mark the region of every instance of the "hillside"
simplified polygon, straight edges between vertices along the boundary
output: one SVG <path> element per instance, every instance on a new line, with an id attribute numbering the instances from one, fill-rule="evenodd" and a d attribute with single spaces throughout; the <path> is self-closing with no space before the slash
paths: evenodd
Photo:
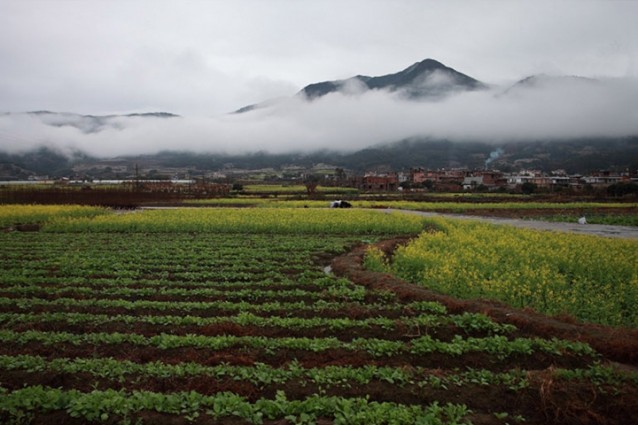
<path id="1" fill-rule="evenodd" d="M 548 172 L 559 169 L 583 174 L 602 169 L 621 172 L 638 169 L 638 134 L 634 122 L 635 111 L 632 82 L 567 76 L 532 75 L 508 86 L 488 85 L 432 59 L 425 59 L 397 72 L 378 76 L 357 75 L 349 78 L 308 84 L 291 97 L 267 100 L 218 117 L 188 117 L 165 112 L 138 113 L 122 115 L 94 115 L 46 111 L 0 114 L 0 180 L 25 179 L 31 176 L 106 178 L 124 178 L 135 174 L 135 164 L 154 176 L 196 175 L 229 170 L 256 170 L 309 169 L 320 163 L 358 173 L 369 171 L 405 170 L 414 167 L 431 169 L 491 167 L 505 172 L 532 169 Z"/>
<path id="2" fill-rule="evenodd" d="M 421 167 L 430 169 L 447 168 L 481 168 L 487 166 L 504 171 L 514 171 L 522 169 L 535 169 L 547 172 L 562 168 L 569 173 L 583 174 L 602 169 L 621 171 L 638 169 L 638 137 L 608 139 L 586 139 L 562 141 L 543 141 L 494 144 L 471 142 L 454 142 L 442 140 L 421 140 L 415 139 L 371 147 L 351 153 L 320 151 L 308 153 L 273 154 L 262 152 L 240 155 L 230 155 L 169 151 L 162 152 L 155 155 L 133 156 L 104 159 L 92 158 L 79 153 L 69 157 L 46 148 L 20 155 L 0 153 L 0 178 L 5 180 L 24 179 L 32 175 L 48 175 L 52 177 L 72 176 L 75 170 L 82 169 L 88 175 L 101 178 L 115 178 L 114 168 L 133 170 L 136 163 L 155 170 L 157 174 L 171 174 L 176 169 L 189 170 L 195 174 L 232 169 L 254 170 L 263 169 L 279 170 L 283 167 L 311 168 L 315 165 L 321 163 L 350 170 L 356 173 L 371 171 L 404 170 L 413 167 Z"/>

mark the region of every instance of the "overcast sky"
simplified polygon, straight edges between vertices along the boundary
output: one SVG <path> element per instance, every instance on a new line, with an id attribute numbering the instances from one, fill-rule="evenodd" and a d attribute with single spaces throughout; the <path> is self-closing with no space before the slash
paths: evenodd
<path id="1" fill-rule="evenodd" d="M 95 0 L 0 0 L 0 112 L 45 110 L 95 114 L 165 111 L 189 117 L 198 133 L 191 147 L 197 149 L 208 135 L 226 146 L 254 138 L 255 132 L 279 130 L 272 138 L 297 137 L 303 143 L 314 143 L 325 136 L 316 134 L 310 117 L 316 108 L 291 121 L 255 122 L 247 118 L 231 120 L 223 115 L 245 105 L 273 98 L 292 96 L 308 83 L 349 77 L 357 74 L 380 75 L 396 72 L 426 58 L 433 58 L 480 81 L 504 87 L 532 74 L 577 75 L 607 80 L 631 82 L 638 78 L 638 1 L 588 0 L 537 1 L 317 0 L 231 0 L 225 1 Z M 40 137 L 20 129 L 21 122 L 0 123 L 0 147 Z M 386 101 L 383 106 L 395 120 L 404 115 L 415 117 L 431 106 L 404 109 Z M 364 139 L 362 129 L 375 113 L 366 105 L 366 114 L 355 117 L 362 126 L 346 128 L 347 136 Z M 409 132 L 398 136 L 429 132 L 410 121 Z M 336 108 L 324 107 L 329 117 L 333 108 L 347 113 L 348 101 L 343 101 Z M 392 138 L 397 125 L 382 128 L 383 138 Z M 336 129 L 325 135 L 336 145 L 341 144 Z M 157 143 L 172 144 L 184 128 L 173 128 L 172 140 Z M 636 116 L 626 113 L 613 119 L 631 127 L 625 120 Z M 457 106 L 448 103 L 445 107 L 457 114 L 464 113 Z M 62 135 L 80 144 L 80 135 Z M 246 135 L 232 125 L 252 128 Z M 119 143 L 128 144 L 135 137 L 131 133 Z M 492 134 L 507 136 L 502 129 L 492 128 Z M 365 100 L 378 101 L 374 96 L 365 96 Z M 615 93 L 623 93 L 616 83 Z M 586 122 L 591 116 L 578 116 Z M 625 96 L 619 101 L 632 103 Z M 616 106 L 616 98 L 607 101 Z M 261 144 L 277 143 L 269 139 Z M 170 130 L 162 129 L 156 137 Z"/>

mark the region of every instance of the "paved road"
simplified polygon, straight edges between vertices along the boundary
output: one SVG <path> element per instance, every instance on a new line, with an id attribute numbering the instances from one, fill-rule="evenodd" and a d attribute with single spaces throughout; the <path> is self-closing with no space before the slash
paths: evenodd
<path id="1" fill-rule="evenodd" d="M 560 222 L 546 222 L 534 220 L 528 220 L 488 217 L 470 216 L 466 215 L 446 214 L 405 210 L 394 210 L 428 217 L 439 216 L 449 218 L 455 218 L 481 221 L 496 224 L 503 224 L 517 227 L 551 231 L 575 233 L 593 235 L 607 237 L 629 239 L 638 239 L 638 227 L 609 225 L 568 223 Z"/>

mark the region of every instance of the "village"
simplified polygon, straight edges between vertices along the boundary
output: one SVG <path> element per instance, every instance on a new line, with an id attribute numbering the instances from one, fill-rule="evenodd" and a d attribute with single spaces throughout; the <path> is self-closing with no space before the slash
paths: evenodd
<path id="1" fill-rule="evenodd" d="M 621 183 L 638 183 L 638 173 L 634 172 L 616 173 L 604 170 L 585 175 L 576 174 L 570 175 L 563 170 L 558 170 L 548 173 L 536 170 L 524 170 L 513 173 L 504 173 L 497 170 L 484 169 L 480 170 L 471 170 L 463 168 L 453 169 L 428 170 L 421 168 L 414 168 L 407 172 L 369 173 L 352 179 L 352 186 L 364 192 L 421 191 L 449 192 L 476 191 L 507 191 L 518 190 L 530 193 L 536 191 L 554 192 L 566 190 L 578 192 L 605 189 L 613 185 Z"/>
<path id="2" fill-rule="evenodd" d="M 590 192 L 600 192 L 619 185 L 629 189 L 629 193 L 636 193 L 635 187 L 638 183 L 638 171 L 620 173 L 602 170 L 585 175 L 568 173 L 564 170 L 556 170 L 549 173 L 537 170 L 524 170 L 508 173 L 492 169 L 476 169 L 458 168 L 433 170 L 421 168 L 412 168 L 407 171 L 371 171 L 360 175 L 324 164 L 319 164 L 311 169 L 296 168 L 279 171 L 271 169 L 259 170 L 226 170 L 222 172 L 206 172 L 190 175 L 182 170 L 163 170 L 164 172 L 141 170 L 132 175 L 125 175 L 119 179 L 107 179 L 79 177 L 52 179 L 47 176 L 34 176 L 25 181 L 10 181 L 0 182 L 4 186 L 28 184 L 48 184 L 58 186 L 81 186 L 118 185 L 133 191 L 162 192 L 205 192 L 212 196 L 224 196 L 244 186 L 255 184 L 296 185 L 353 188 L 362 193 L 413 192 L 517 192 L 521 193 Z"/>

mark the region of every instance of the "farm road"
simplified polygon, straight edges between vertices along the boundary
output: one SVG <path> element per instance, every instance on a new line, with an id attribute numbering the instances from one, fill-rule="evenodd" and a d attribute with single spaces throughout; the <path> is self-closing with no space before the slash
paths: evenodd
<path id="1" fill-rule="evenodd" d="M 472 220 L 476 220 L 499 225 L 508 225 L 516 227 L 550 231 L 565 232 L 626 239 L 638 239 L 638 227 L 610 225 L 588 224 L 581 225 L 577 223 L 555 222 L 546 222 L 535 220 L 528 220 L 504 218 L 487 217 L 426 212 L 407 210 L 401 210 L 387 209 L 383 211 L 399 211 L 404 213 L 413 214 L 429 217 L 441 217 Z"/>

